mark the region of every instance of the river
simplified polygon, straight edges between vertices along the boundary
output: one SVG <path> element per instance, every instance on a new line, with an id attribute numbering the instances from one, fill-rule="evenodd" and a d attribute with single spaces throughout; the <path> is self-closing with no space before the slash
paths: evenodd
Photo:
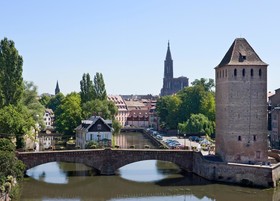
<path id="1" fill-rule="evenodd" d="M 27 173 L 28 177 L 21 182 L 22 190 L 22 194 L 20 200 L 25 201 L 280 201 L 280 189 L 264 189 L 246 188 L 237 186 L 220 184 L 210 182 L 190 173 L 183 172 L 174 164 L 169 162 L 150 160 L 130 164 L 119 169 L 114 176 L 104 176 L 96 175 L 95 171 L 88 167 L 82 164 L 68 163 L 60 163 L 54 162 L 41 165 L 28 170 Z M 137 136 L 134 135 L 133 140 L 129 133 L 123 140 L 123 145 L 129 146 L 130 143 L 137 144 Z M 145 144 L 150 144 L 144 139 L 139 134 L 138 139 Z"/>

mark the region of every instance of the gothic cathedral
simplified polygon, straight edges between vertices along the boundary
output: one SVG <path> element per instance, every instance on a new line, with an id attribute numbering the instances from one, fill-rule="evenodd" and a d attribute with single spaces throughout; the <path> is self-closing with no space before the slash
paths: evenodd
<path id="1" fill-rule="evenodd" d="M 166 58 L 164 62 L 164 71 L 163 86 L 161 90 L 160 96 L 162 96 L 171 95 L 176 93 L 189 85 L 188 80 L 188 78 L 182 76 L 178 78 L 173 78 L 173 61 L 171 55 L 170 46 L 168 41 L 168 46 L 167 51 Z"/>

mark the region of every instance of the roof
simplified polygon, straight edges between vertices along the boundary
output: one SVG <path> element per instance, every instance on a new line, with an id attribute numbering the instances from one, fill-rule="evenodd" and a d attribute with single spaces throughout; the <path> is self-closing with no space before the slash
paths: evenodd
<path id="1" fill-rule="evenodd" d="M 82 122 L 78 127 L 77 126 L 75 130 L 86 130 L 88 129 L 97 122 L 97 120 L 101 119 L 104 123 L 107 126 L 111 129 L 114 129 L 109 125 L 107 124 L 112 124 L 112 121 L 110 120 L 104 120 L 102 117 L 98 116 L 91 116 L 90 118 L 86 120 L 82 120 Z"/>
<path id="2" fill-rule="evenodd" d="M 243 65 L 241 66 L 248 65 L 267 65 L 267 64 L 263 62 L 250 45 L 245 38 L 236 38 L 229 49 L 220 63 L 216 68 L 231 65 Z"/>

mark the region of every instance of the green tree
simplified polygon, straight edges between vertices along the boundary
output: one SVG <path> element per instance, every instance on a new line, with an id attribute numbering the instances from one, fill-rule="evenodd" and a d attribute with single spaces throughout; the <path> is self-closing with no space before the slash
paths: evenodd
<path id="1" fill-rule="evenodd" d="M 201 114 L 192 114 L 190 118 L 187 121 L 183 123 L 179 123 L 178 127 L 180 132 L 183 133 L 204 133 L 208 135 L 209 137 L 213 132 L 214 134 L 215 126 L 214 122 L 209 120 L 205 115 Z"/>
<path id="2" fill-rule="evenodd" d="M 81 98 L 81 102 L 82 104 L 92 100 L 94 99 L 94 88 L 93 83 L 90 77 L 89 73 L 85 74 L 84 73 L 81 81 L 80 80 L 80 85 L 81 93 L 80 91 Z"/>
<path id="3" fill-rule="evenodd" d="M 34 122 L 38 123 L 41 128 L 44 128 L 45 126 L 43 119 L 45 108 L 40 102 L 37 97 L 38 97 L 37 86 L 35 86 L 33 82 L 31 82 L 25 81 L 24 84 L 25 88 L 24 91 L 24 95 L 22 100 L 22 104 L 28 108 L 30 115 L 33 118 Z M 33 126 L 36 128 L 36 125 Z"/>
<path id="4" fill-rule="evenodd" d="M 205 115 L 208 118 L 213 121 L 215 120 L 215 102 L 214 93 L 210 91 L 206 91 L 205 89 L 206 88 L 201 85 L 193 85 L 195 86 L 187 87 L 185 88 L 178 93 L 178 95 L 183 103 L 180 105 L 179 114 L 178 112 L 179 118 L 179 122 L 183 122 L 190 118 L 191 114 L 196 114 L 201 113 Z"/>
<path id="5" fill-rule="evenodd" d="M 178 121 L 178 114 L 181 103 L 179 96 L 175 95 L 171 95 L 173 96 L 166 96 L 162 97 L 158 100 L 156 109 L 158 114 L 160 118 L 160 123 L 162 128 L 169 129 L 177 129 Z"/>
<path id="6" fill-rule="evenodd" d="M 16 157 L 14 152 L 0 150 L 0 184 L 2 183 L 3 185 L 3 180 L 4 182 L 9 175 L 10 175 L 16 178 L 21 178 L 23 177 L 23 173 L 25 169 L 25 166 L 22 161 L 18 160 Z"/>
<path id="7" fill-rule="evenodd" d="M 52 109 L 54 113 L 55 113 L 57 109 L 61 104 L 65 97 L 64 96 L 62 93 L 59 93 L 57 94 L 50 99 L 48 105 L 47 103 L 47 108 L 48 108 Z"/>
<path id="8" fill-rule="evenodd" d="M 1 109 L 0 110 L 0 133 L 4 133 L 9 134 L 11 138 L 16 136 L 16 142 L 17 148 L 23 148 L 24 146 L 24 135 L 28 133 L 34 128 L 35 122 L 33 118 L 31 116 L 26 106 L 20 105 L 17 106 L 9 105 Z"/>
<path id="9" fill-rule="evenodd" d="M 214 84 L 214 79 L 210 79 L 202 78 L 199 80 L 200 79 L 195 79 L 191 84 L 194 86 L 201 85 L 199 86 L 203 86 L 204 90 L 207 91 L 212 91 L 212 89 L 215 85 Z"/>
<path id="10" fill-rule="evenodd" d="M 94 97 L 98 99 L 103 100 L 107 99 L 107 95 L 105 87 L 105 83 L 104 82 L 102 73 L 98 73 L 98 71 L 94 77 Z"/>
<path id="11" fill-rule="evenodd" d="M 89 101 L 83 104 L 82 109 L 83 118 L 87 119 L 93 115 L 97 115 L 102 117 L 104 119 L 114 119 L 116 114 L 117 114 L 118 110 L 114 103 L 112 101 L 95 99 L 96 100 Z"/>
<path id="12" fill-rule="evenodd" d="M 118 135 L 120 132 L 122 127 L 121 123 L 117 120 L 113 120 L 112 125 L 113 129 L 114 129 L 113 133 L 114 135 Z"/>
<path id="13" fill-rule="evenodd" d="M 39 100 L 42 105 L 43 105 L 46 109 L 48 105 L 51 98 L 50 96 L 44 94 L 44 95 L 41 96 Z"/>
<path id="14" fill-rule="evenodd" d="M 9 40 L 5 37 L 0 43 L 0 108 L 1 108 L 10 104 L 15 105 L 16 105 L 21 101 L 23 93 L 24 86 L 23 85 L 22 70 L 23 60 L 21 56 L 19 54 L 17 50 L 13 41 Z"/>
<path id="15" fill-rule="evenodd" d="M 6 151 L 11 152 L 15 151 L 15 146 L 10 139 L 6 138 L 0 138 L 0 151 Z"/>
<path id="16" fill-rule="evenodd" d="M 80 124 L 81 120 L 81 115 L 82 111 L 81 106 L 81 99 L 79 94 L 74 92 L 72 92 L 65 97 L 62 102 L 58 107 L 55 113 L 56 117 L 56 127 L 58 131 L 64 134 L 68 134 L 71 135 L 75 133 L 74 129 Z"/>

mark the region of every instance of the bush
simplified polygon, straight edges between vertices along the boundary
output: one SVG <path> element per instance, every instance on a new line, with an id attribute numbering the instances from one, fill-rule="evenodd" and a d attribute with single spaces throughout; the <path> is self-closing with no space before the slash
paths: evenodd
<path id="1" fill-rule="evenodd" d="M 149 149 L 151 147 L 148 145 L 144 145 L 145 150 L 146 149 Z"/>
<path id="2" fill-rule="evenodd" d="M 4 138 L 0 138 L 0 150 L 3 151 L 7 151 L 11 152 L 15 150 L 15 146 L 11 141 L 10 139 Z"/>
<path id="3" fill-rule="evenodd" d="M 134 149 L 135 147 L 135 145 L 132 145 L 128 148 Z"/>

